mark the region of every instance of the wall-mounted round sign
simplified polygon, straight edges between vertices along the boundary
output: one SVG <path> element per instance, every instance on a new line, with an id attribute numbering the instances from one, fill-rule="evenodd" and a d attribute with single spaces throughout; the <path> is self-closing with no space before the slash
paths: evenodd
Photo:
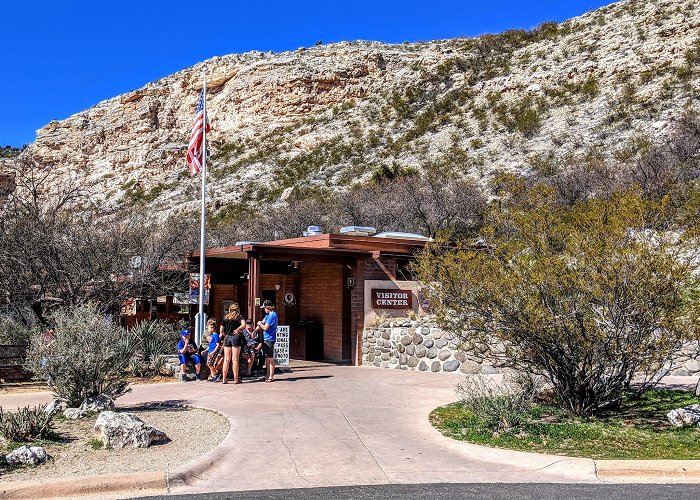
<path id="1" fill-rule="evenodd" d="M 296 299 L 294 293 L 290 291 L 286 292 L 283 298 L 283 304 L 286 306 L 294 306 L 296 303 Z"/>

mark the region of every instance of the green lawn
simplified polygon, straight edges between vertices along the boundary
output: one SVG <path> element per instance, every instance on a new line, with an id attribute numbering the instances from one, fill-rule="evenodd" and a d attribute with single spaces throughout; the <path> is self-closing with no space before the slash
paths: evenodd
<path id="1" fill-rule="evenodd" d="M 508 431 L 496 433 L 460 403 L 455 403 L 435 409 L 430 415 L 430 422 L 446 436 L 476 444 L 494 447 L 597 459 L 700 459 L 700 428 L 675 428 L 666 420 L 666 413 L 672 409 L 700 402 L 699 398 L 688 392 L 665 390 L 654 390 L 648 392 L 639 399 L 626 398 L 620 410 L 589 419 L 567 417 L 556 407 L 545 405 L 534 406 L 528 413 L 519 427 Z"/>

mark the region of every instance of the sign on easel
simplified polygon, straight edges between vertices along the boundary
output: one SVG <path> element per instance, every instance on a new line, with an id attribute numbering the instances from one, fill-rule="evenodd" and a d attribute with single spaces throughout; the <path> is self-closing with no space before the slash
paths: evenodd
<path id="1" fill-rule="evenodd" d="M 274 356 L 276 365 L 287 367 L 289 366 L 289 348 L 290 326 L 278 326 L 276 333 L 276 341 L 274 347 Z"/>

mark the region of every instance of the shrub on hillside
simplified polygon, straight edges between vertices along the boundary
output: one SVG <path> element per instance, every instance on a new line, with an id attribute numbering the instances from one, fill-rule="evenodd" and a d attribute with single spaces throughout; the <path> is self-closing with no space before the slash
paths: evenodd
<path id="1" fill-rule="evenodd" d="M 89 303 L 56 310 L 51 317 L 56 333 L 53 339 L 40 334 L 33 334 L 27 356 L 27 366 L 38 376 L 47 380 L 56 397 L 65 401 L 71 406 L 79 406 L 85 398 L 105 394 L 114 399 L 124 394 L 128 389 L 125 372 L 129 362 L 128 352 L 124 342 L 126 337 L 124 329 L 118 326 L 95 305 Z"/>

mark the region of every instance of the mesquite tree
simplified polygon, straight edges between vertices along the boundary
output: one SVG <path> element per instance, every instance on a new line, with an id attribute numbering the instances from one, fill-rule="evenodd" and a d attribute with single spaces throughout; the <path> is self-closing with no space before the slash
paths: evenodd
<path id="1" fill-rule="evenodd" d="M 591 200 L 568 207 L 549 203 L 547 189 L 530 193 L 530 201 L 509 210 L 494 210 L 484 232 L 485 246 L 436 244 L 422 255 L 418 265 L 419 277 L 427 284 L 445 325 L 461 333 L 463 348 L 481 354 L 492 362 L 544 376 L 550 383 L 560 403 L 575 415 L 590 415 L 617 404 L 635 380 L 640 391 L 653 386 L 675 353 L 689 340 L 698 339 L 700 311 L 691 242 L 685 240 L 682 228 L 672 231 L 664 204 L 646 201 L 634 194 L 616 194 L 608 200 Z"/>

